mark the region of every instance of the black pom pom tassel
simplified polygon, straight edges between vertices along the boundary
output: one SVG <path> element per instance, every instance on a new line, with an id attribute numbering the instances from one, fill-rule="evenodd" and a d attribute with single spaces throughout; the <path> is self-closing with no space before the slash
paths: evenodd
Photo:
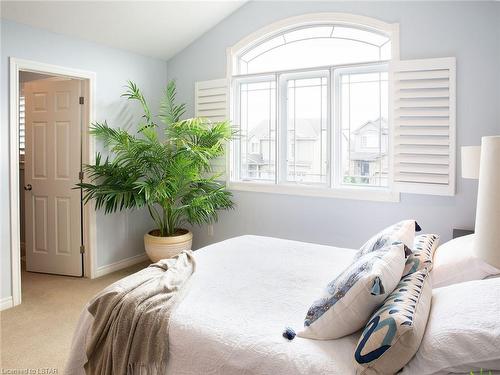
<path id="1" fill-rule="evenodd" d="M 295 331 L 291 328 L 290 327 L 286 327 L 282 334 L 284 338 L 285 338 L 291 341 L 292 340 L 294 339 L 296 335 Z"/>

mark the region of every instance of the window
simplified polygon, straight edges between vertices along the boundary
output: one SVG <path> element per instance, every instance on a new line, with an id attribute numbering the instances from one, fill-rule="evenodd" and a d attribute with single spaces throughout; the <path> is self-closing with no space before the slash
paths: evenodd
<path id="1" fill-rule="evenodd" d="M 239 84 L 236 99 L 238 108 L 239 140 L 236 146 L 238 155 L 234 170 L 239 173 L 234 177 L 241 180 L 275 181 L 276 131 L 276 88 L 274 80 L 264 78 L 247 82 L 243 81 Z"/>
<path id="2" fill-rule="evenodd" d="M 281 76 L 284 97 L 282 100 L 286 105 L 281 129 L 283 148 L 286 152 L 283 169 L 287 171 L 283 178 L 288 182 L 313 183 L 323 184 L 327 182 L 327 138 L 327 114 L 328 108 L 327 101 L 328 79 L 328 71 L 294 75 L 285 75 Z"/>
<path id="3" fill-rule="evenodd" d="M 329 66 L 369 61 L 390 60 L 391 42 L 388 36 L 383 34 L 358 28 L 332 24 L 312 25 L 296 27 L 278 34 L 250 47 L 250 48 L 239 55 L 238 60 L 239 74 L 245 74 L 305 68 L 317 66 Z"/>
<path id="4" fill-rule="evenodd" d="M 228 50 L 228 77 L 221 79 L 195 82 L 195 114 L 213 121 L 229 119 L 241 134 L 232 141 L 226 160 L 217 165 L 231 189 L 305 195 L 398 201 L 400 192 L 441 195 L 455 195 L 456 141 L 456 62 L 454 57 L 422 59 L 400 61 L 399 56 L 399 26 L 360 16 L 337 13 L 320 13 L 289 18 L 265 27 L 242 40 Z"/>
<path id="5" fill-rule="evenodd" d="M 341 180 L 343 184 L 387 187 L 389 170 L 388 153 L 388 139 L 389 135 L 388 124 L 388 75 L 386 65 L 365 67 L 343 68 L 336 70 L 336 94 L 338 102 L 338 113 L 341 136 L 340 135 Z"/>
<path id="6" fill-rule="evenodd" d="M 354 187 L 387 189 L 389 185 L 388 65 L 392 53 L 391 33 L 363 25 L 329 22 L 316 22 L 312 24 L 293 25 L 243 46 L 233 54 L 232 59 L 235 70 L 232 75 L 232 120 L 239 128 L 239 136 L 231 144 L 230 180 L 234 182 L 254 182 L 278 185 L 310 186 L 331 189 Z"/>

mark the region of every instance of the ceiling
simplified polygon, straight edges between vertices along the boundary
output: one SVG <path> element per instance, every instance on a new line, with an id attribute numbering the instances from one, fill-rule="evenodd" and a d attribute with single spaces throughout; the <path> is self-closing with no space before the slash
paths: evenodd
<path id="1" fill-rule="evenodd" d="M 1 0 L 1 17 L 31 26 L 113 47 L 167 60 L 177 53 L 244 4 L 248 0 L 230 1 L 9 1 Z"/>

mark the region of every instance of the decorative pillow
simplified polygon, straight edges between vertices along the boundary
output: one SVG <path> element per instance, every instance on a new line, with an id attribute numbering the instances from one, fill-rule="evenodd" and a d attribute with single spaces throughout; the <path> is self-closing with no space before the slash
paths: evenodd
<path id="1" fill-rule="evenodd" d="M 424 268 L 403 278 L 381 307 L 373 314 L 362 333 L 354 354 L 357 374 L 395 374 L 406 365 L 418 350 L 426 327 L 431 303 L 432 291 L 428 270 Z"/>
<path id="2" fill-rule="evenodd" d="M 438 245 L 439 241 L 439 235 L 433 234 L 424 234 L 416 237 L 412 248 L 412 252 L 408 258 L 407 257 L 405 268 L 403 274 L 405 276 L 412 273 L 422 269 L 426 268 L 430 271 L 433 265 L 433 259 L 434 253 Z"/>
<path id="3" fill-rule="evenodd" d="M 321 298 L 315 301 L 307 312 L 304 324 L 304 330 L 298 333 L 298 336 L 315 339 L 332 339 L 339 338 L 352 333 L 362 328 L 373 311 L 378 307 L 397 285 L 401 277 L 405 263 L 404 245 L 399 242 L 369 253 L 356 260 L 334 280 L 329 283 Z"/>
<path id="4" fill-rule="evenodd" d="M 416 354 L 403 370 L 404 375 L 422 374 L 447 374 L 451 373 L 484 374 L 498 374 L 500 369 L 500 278 L 470 281 L 433 290 L 432 309 L 424 337 Z"/>
<path id="5" fill-rule="evenodd" d="M 384 229 L 369 239 L 359 250 L 356 256 L 358 258 L 367 253 L 384 247 L 396 241 L 401 241 L 405 246 L 406 255 L 409 256 L 412 248 L 416 232 L 422 230 L 415 220 L 404 220 Z"/>
<path id="6" fill-rule="evenodd" d="M 431 274 L 434 289 L 457 283 L 474 280 L 479 280 L 496 275 L 500 275 L 500 270 L 484 261 L 480 258 L 476 256 L 473 250 L 473 242 L 475 235 L 469 235 L 460 237 L 447 242 L 438 247 L 434 255 L 433 268 Z"/>

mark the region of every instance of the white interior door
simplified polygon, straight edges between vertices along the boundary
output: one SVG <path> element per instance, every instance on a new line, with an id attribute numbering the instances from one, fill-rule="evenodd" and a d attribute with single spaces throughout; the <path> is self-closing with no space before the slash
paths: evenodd
<path id="1" fill-rule="evenodd" d="M 26 110 L 25 196 L 26 238 L 26 266 L 28 271 L 77 276 L 82 276 L 82 261 L 80 252 L 81 236 L 81 204 L 80 191 L 73 189 L 79 181 L 81 140 L 81 106 L 78 101 L 81 94 L 81 80 L 57 80 L 49 79 L 25 83 Z"/>

